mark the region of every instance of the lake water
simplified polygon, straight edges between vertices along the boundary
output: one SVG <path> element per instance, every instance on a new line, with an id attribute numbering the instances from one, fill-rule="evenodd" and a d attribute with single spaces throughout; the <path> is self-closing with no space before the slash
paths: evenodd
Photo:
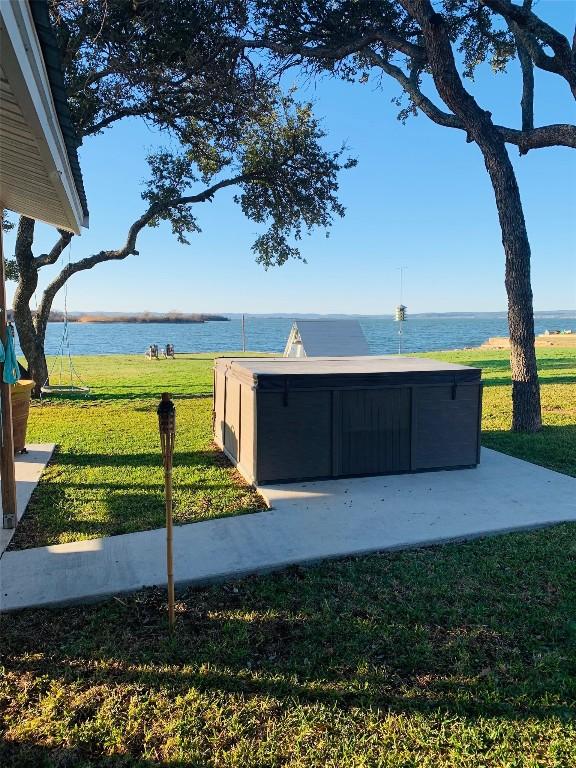
<path id="1" fill-rule="evenodd" d="M 164 347 L 168 343 L 173 343 L 177 352 L 212 352 L 237 350 L 242 349 L 241 321 L 236 319 L 226 322 L 208 322 L 201 324 L 133 324 L 69 323 L 70 351 L 75 355 L 125 354 L 143 354 L 152 342 Z M 478 346 L 490 337 L 508 335 L 506 316 L 461 317 L 411 318 L 403 325 L 402 350 L 408 352 L 444 350 Z M 246 332 L 247 350 L 282 353 L 292 322 L 289 318 L 248 317 L 246 319 Z M 390 354 L 398 352 L 398 326 L 392 319 L 364 318 L 360 320 L 372 354 Z M 536 334 L 548 329 L 571 329 L 576 333 L 576 311 L 573 316 L 552 316 L 538 317 L 535 321 Z M 48 355 L 57 353 L 62 343 L 63 323 L 50 323 L 48 327 L 46 349 Z"/>

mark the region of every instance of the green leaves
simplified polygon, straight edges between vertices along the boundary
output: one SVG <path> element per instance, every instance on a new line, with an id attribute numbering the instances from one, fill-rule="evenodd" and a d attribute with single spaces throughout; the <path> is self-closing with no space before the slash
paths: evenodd
<path id="1" fill-rule="evenodd" d="M 233 0 L 171 0 L 102 2 L 98 0 L 51 0 L 52 20 L 61 44 L 65 79 L 74 121 L 80 136 L 94 135 L 118 121 L 131 116 L 143 117 L 159 128 L 168 130 L 184 140 L 189 139 L 190 120 L 209 124 L 223 136 L 233 136 L 246 116 L 255 109 L 261 79 L 252 65 L 248 64 L 228 42 L 246 20 L 244 4 Z"/>
<path id="2" fill-rule="evenodd" d="M 196 123 L 194 140 L 177 152 L 163 150 L 148 157 L 151 176 L 141 196 L 157 209 L 149 225 L 156 226 L 163 220 L 169 221 L 180 243 L 187 243 L 186 234 L 200 231 L 192 205 L 212 198 L 216 191 L 210 191 L 219 185 L 237 184 L 240 190 L 234 198 L 248 219 L 268 227 L 265 232 L 258 235 L 252 248 L 259 262 L 266 267 L 283 264 L 290 258 L 301 258 L 296 242 L 317 227 L 329 228 L 335 215 L 343 217 L 344 209 L 337 197 L 339 171 L 355 167 L 356 159 L 343 157 L 346 148 L 331 153 L 321 145 L 325 135 L 313 113 L 311 104 L 299 104 L 290 96 L 274 90 L 257 115 L 245 123 L 232 148 L 229 142 L 208 131 L 205 125 L 203 135 Z"/>
<path id="3" fill-rule="evenodd" d="M 515 55 L 515 47 L 513 37 L 506 25 L 488 9 L 480 5 L 474 0 L 445 0 L 445 12 L 451 31 L 451 36 L 455 43 L 464 63 L 464 76 L 473 79 L 475 68 L 485 61 L 489 62 L 494 72 L 500 72 L 505 70 L 508 63 Z"/>
<path id="4" fill-rule="evenodd" d="M 19 278 L 19 272 L 17 264 L 15 259 L 5 259 L 5 274 L 6 280 L 17 282 Z"/>
<path id="5" fill-rule="evenodd" d="M 188 154 L 175 154 L 165 150 L 149 155 L 147 159 L 152 176 L 146 185 L 146 189 L 141 197 L 152 204 L 156 203 L 161 204 L 170 202 L 182 196 L 188 188 L 198 181 L 198 176 L 194 170 L 194 163 Z"/>
<path id="6" fill-rule="evenodd" d="M 189 206 L 175 203 L 184 195 L 187 188 L 199 180 L 193 163 L 187 155 L 176 155 L 166 150 L 147 156 L 152 176 L 146 184 L 145 190 L 142 194 L 142 198 L 150 203 L 151 208 L 157 207 L 158 211 L 147 225 L 154 228 L 159 226 L 162 221 L 170 221 L 173 233 L 181 244 L 189 244 L 186 234 L 201 231 Z"/>
<path id="7" fill-rule="evenodd" d="M 242 193 L 236 197 L 245 215 L 256 223 L 268 224 L 268 231 L 257 238 L 252 248 L 257 256 L 257 261 L 266 267 L 283 264 L 288 258 L 301 258 L 296 242 L 317 227 L 330 228 L 334 215 L 344 216 L 344 209 L 337 197 L 339 171 L 357 164 L 353 159 L 343 160 L 344 146 L 339 151 L 330 153 L 323 148 L 321 141 L 325 136 L 313 114 L 311 104 L 298 104 L 289 96 L 281 96 L 275 110 L 250 126 L 243 135 L 242 172 L 252 177 L 242 185 Z"/>

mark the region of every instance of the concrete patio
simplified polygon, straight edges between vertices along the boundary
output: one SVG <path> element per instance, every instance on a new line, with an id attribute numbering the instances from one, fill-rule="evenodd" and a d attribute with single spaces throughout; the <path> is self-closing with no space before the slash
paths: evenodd
<path id="1" fill-rule="evenodd" d="M 55 448 L 55 444 L 29 444 L 27 447 L 28 453 L 16 455 L 15 464 L 17 508 L 17 519 L 20 520 L 30 500 L 32 493 L 52 455 Z M 0 555 L 6 550 L 15 533 L 15 528 L 10 529 L 0 529 Z"/>
<path id="2" fill-rule="evenodd" d="M 198 584 L 342 556 L 427 545 L 543 526 L 566 521 L 576 521 L 576 479 L 484 448 L 480 467 L 472 469 L 282 485 L 259 489 L 272 508 L 264 512 L 191 524 L 174 528 L 175 579 L 177 584 Z M 165 584 L 165 530 L 156 530 L 26 550 L 5 552 L 0 561 L 0 607 L 3 611 L 75 601 L 87 601 L 144 587 Z"/>

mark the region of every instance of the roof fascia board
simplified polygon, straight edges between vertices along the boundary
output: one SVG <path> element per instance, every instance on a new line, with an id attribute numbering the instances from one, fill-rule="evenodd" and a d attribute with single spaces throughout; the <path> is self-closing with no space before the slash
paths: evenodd
<path id="1" fill-rule="evenodd" d="M 2 0 L 0 4 L 2 59 L 3 67 L 24 116 L 38 142 L 38 147 L 45 164 L 56 194 L 63 204 L 69 222 L 67 226 L 59 222 L 56 226 L 79 234 L 82 226 L 87 226 L 80 199 L 77 191 L 53 100 L 47 72 L 28 2 L 17 0 Z"/>

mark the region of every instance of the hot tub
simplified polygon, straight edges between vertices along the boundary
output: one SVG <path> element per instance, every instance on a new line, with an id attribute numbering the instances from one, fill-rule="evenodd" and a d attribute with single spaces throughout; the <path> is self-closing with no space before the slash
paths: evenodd
<path id="1" fill-rule="evenodd" d="M 247 480 L 256 485 L 299 480 L 412 472 L 477 466 L 480 458 L 481 369 L 421 358 L 390 356 L 341 358 L 217 358 L 214 367 L 214 439 Z"/>

